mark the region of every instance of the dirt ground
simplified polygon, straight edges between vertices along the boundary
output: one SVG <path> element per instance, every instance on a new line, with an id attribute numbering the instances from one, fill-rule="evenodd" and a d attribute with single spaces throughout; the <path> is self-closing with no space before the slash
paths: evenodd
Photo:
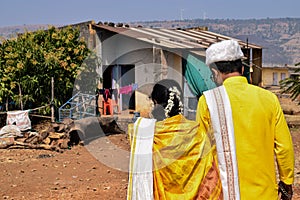
<path id="1" fill-rule="evenodd" d="M 79 145 L 62 153 L 47 150 L 17 149 L 0 149 L 0 172 L 1 176 L 0 187 L 0 198 L 5 199 L 12 199 L 16 200 L 21 199 L 79 199 L 105 199 L 109 200 L 126 199 L 127 184 L 128 176 L 127 171 L 104 160 L 114 160 L 121 165 L 127 166 L 129 156 L 120 157 L 120 155 L 116 155 L 116 151 L 121 149 L 128 150 L 128 144 L 125 134 L 118 134 L 100 138 L 94 141 L 96 143 L 92 148 Z"/>
<path id="2" fill-rule="evenodd" d="M 25 149 L 0 149 L 0 172 L 1 176 L 0 187 L 0 198 L 5 199 L 15 199 L 13 200 L 26 199 L 30 200 L 39 199 L 86 199 L 125 200 L 126 198 L 128 175 L 129 146 L 126 134 L 116 134 L 98 138 L 83 146 L 81 145 L 76 146 L 62 153 L 47 150 Z M 287 115 L 294 144 L 296 169 L 295 170 L 294 199 L 300 199 L 300 135 L 299 116 L 295 117 L 299 109 L 297 105 L 285 99 L 280 99 L 286 110 L 292 109 L 293 115 Z"/>

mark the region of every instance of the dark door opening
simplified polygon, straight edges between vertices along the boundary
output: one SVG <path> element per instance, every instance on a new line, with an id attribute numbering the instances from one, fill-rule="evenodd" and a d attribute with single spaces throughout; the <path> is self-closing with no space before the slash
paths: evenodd
<path id="1" fill-rule="evenodd" d="M 121 110 L 125 110 L 130 109 L 134 110 L 135 108 L 135 94 L 133 88 L 132 90 L 134 83 L 135 85 L 135 70 L 134 65 L 112 65 L 108 66 L 104 66 L 103 69 L 103 89 L 111 89 L 112 93 L 112 97 L 118 105 Z"/>

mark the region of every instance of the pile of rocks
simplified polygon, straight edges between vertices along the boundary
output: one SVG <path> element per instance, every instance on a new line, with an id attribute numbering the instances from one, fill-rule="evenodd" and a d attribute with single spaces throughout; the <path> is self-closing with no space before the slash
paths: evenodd
<path id="1" fill-rule="evenodd" d="M 22 148 L 40 149 L 51 150 L 55 151 L 62 152 L 66 149 L 70 149 L 73 145 L 83 145 L 89 142 L 94 139 L 108 135 L 115 134 L 126 133 L 118 125 L 115 118 L 88 117 L 78 120 L 74 120 L 66 118 L 62 122 L 58 123 L 52 123 L 47 127 L 40 131 L 34 131 L 30 130 L 21 132 L 15 125 L 9 125 L 2 128 L 1 131 L 3 133 L 0 138 L 0 148 L 7 148 L 11 149 Z"/>

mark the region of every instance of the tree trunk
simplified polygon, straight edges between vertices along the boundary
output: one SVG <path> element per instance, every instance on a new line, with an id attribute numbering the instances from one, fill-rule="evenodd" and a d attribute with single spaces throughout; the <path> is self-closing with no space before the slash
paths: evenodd
<path id="1" fill-rule="evenodd" d="M 18 83 L 19 91 L 19 96 L 20 100 L 19 98 L 20 104 L 20 109 L 23 110 L 23 105 L 22 94 L 21 85 L 22 84 Z"/>
<path id="2" fill-rule="evenodd" d="M 9 105 L 8 100 L 8 98 L 6 98 L 6 110 L 7 112 L 9 108 L 8 107 L 8 103 Z"/>
<path id="3" fill-rule="evenodd" d="M 54 77 L 51 77 L 51 122 L 53 123 L 55 122 L 55 118 L 54 113 L 55 112 L 54 109 Z"/>

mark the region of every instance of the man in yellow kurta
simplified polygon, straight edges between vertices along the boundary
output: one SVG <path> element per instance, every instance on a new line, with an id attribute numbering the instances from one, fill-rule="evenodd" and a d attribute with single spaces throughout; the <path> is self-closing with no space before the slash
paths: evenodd
<path id="1" fill-rule="evenodd" d="M 218 70 L 215 78 L 222 81 L 230 103 L 232 117 L 238 175 L 240 198 L 246 200 L 261 199 L 272 200 L 278 199 L 278 188 L 276 176 L 276 166 L 278 166 L 279 178 L 280 183 L 284 183 L 284 188 L 288 195 L 286 199 L 291 199 L 292 193 L 292 186 L 294 179 L 294 156 L 292 139 L 279 102 L 275 94 L 262 88 L 249 84 L 246 78 L 242 76 L 243 72 L 243 68 L 241 60 L 243 54 L 237 41 L 229 40 L 211 45 L 206 52 L 206 64 Z M 212 120 L 214 113 L 210 113 L 207 103 L 211 99 L 206 99 L 205 95 L 200 97 L 198 104 L 196 120 L 200 122 L 200 127 L 205 128 L 208 132 L 212 127 Z"/>

